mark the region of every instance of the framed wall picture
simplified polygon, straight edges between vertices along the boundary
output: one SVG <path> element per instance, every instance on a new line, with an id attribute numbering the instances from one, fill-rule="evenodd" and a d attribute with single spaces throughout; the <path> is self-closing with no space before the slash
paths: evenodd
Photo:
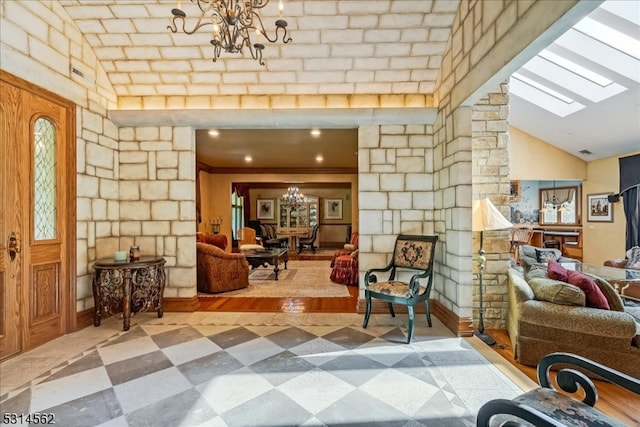
<path id="1" fill-rule="evenodd" d="M 592 222 L 613 222 L 613 205 L 608 200 L 608 195 L 612 194 L 614 193 L 603 193 L 601 194 L 591 194 L 587 195 L 587 221 Z"/>
<path id="2" fill-rule="evenodd" d="M 509 201 L 512 202 L 519 202 L 521 199 L 521 182 L 517 180 L 511 180 L 510 183 L 510 196 Z"/>
<path id="3" fill-rule="evenodd" d="M 324 212 L 324 219 L 342 219 L 342 199 L 325 199 Z"/>
<path id="4" fill-rule="evenodd" d="M 257 211 L 256 215 L 257 219 L 274 219 L 274 199 L 257 199 Z"/>

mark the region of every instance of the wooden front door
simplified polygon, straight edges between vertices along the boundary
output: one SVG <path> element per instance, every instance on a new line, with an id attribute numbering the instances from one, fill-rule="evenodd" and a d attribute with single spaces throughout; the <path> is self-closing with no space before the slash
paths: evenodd
<path id="1" fill-rule="evenodd" d="M 5 358 L 30 349 L 66 333 L 75 327 L 75 288 L 70 282 L 75 279 L 75 261 L 69 258 L 74 255 L 75 183 L 75 109 L 73 104 L 0 70 L 0 200 L 2 207 L 0 214 L 0 336 L 0 358 Z"/>

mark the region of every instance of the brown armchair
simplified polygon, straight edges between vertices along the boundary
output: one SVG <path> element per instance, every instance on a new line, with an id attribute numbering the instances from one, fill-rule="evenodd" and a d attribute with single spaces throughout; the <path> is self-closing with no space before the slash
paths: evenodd
<path id="1" fill-rule="evenodd" d="M 199 292 L 212 293 L 217 293 L 240 289 L 248 287 L 249 283 L 249 265 L 243 254 L 235 253 L 228 253 L 216 246 L 199 242 L 196 243 L 197 257 L 197 288 Z"/>
<path id="2" fill-rule="evenodd" d="M 618 258 L 604 261 L 604 266 L 626 269 L 627 268 L 634 269 L 634 267 L 627 267 L 629 259 L 633 256 L 637 256 L 637 252 L 640 251 L 640 248 L 634 247 L 626 251 L 625 258 Z M 634 252 L 635 249 L 635 254 Z"/>

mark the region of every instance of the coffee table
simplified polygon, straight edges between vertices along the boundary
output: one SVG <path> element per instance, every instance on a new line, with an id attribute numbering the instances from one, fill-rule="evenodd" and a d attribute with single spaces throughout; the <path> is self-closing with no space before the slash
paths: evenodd
<path id="1" fill-rule="evenodd" d="M 243 253 L 248 262 L 252 267 L 252 269 L 262 266 L 267 267 L 267 265 L 274 265 L 275 280 L 277 281 L 279 272 L 280 271 L 279 264 L 284 262 L 284 269 L 287 269 L 288 255 L 288 248 L 275 248 L 273 249 L 264 249 L 266 250 L 255 249 L 243 251 Z"/>
<path id="2" fill-rule="evenodd" d="M 585 263 L 568 263 L 576 267 L 573 269 L 599 277 L 609 282 L 623 298 L 640 302 L 640 271 L 636 270 L 619 268 Z"/>

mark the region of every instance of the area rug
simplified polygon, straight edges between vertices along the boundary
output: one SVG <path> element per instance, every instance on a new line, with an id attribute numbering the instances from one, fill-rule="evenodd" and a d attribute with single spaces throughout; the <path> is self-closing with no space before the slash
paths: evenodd
<path id="1" fill-rule="evenodd" d="M 69 427 L 100 426 L 219 426 L 236 427 L 325 426 L 472 427 L 480 405 L 493 398 L 512 398 L 523 391 L 489 362 L 463 338 L 433 333 L 445 329 L 435 318 L 433 328 L 419 325 L 414 341 L 404 345 L 406 327 L 400 320 L 389 318 L 395 323 L 381 324 L 374 320 L 367 330 L 360 326 L 361 316 L 310 316 L 306 314 L 277 319 L 271 314 L 249 317 L 233 313 L 226 316 L 216 313 L 166 313 L 164 318 L 138 317 L 132 327 L 62 363 L 56 368 L 1 397 L 0 402 L 5 413 L 27 414 L 32 413 L 52 414 L 56 424 Z"/>
<path id="2" fill-rule="evenodd" d="M 251 271 L 249 278 L 250 283 L 248 288 L 227 292 L 219 296 L 230 297 L 271 297 L 275 298 L 292 297 L 350 297 L 349 290 L 345 285 L 333 283 L 329 278 L 331 270 L 328 261 L 290 261 L 286 270 L 281 265 L 277 282 L 276 280 L 273 266 L 260 267 Z"/>

